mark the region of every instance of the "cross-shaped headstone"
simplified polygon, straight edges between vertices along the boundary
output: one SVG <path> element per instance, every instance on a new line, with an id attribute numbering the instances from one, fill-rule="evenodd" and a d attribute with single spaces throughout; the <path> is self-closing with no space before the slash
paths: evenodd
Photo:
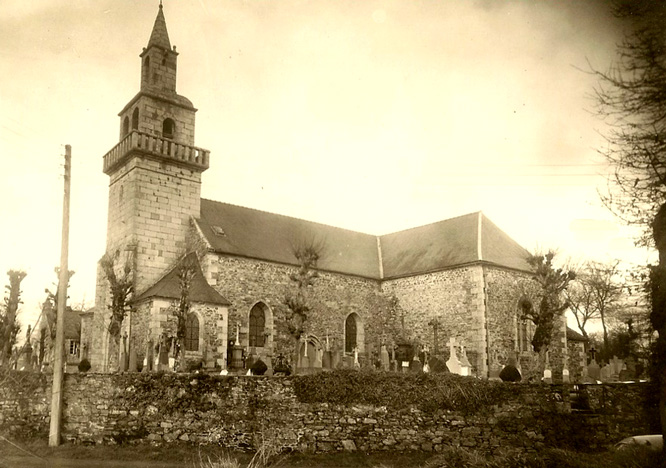
<path id="1" fill-rule="evenodd" d="M 448 346 L 449 346 L 451 352 L 453 353 L 457 344 L 455 337 L 452 337 L 448 340 L 447 345 Z"/>
<path id="2" fill-rule="evenodd" d="M 595 360 L 595 356 L 597 352 L 597 350 L 593 347 L 591 347 L 588 351 L 591 357 L 591 361 L 593 361 Z"/>
<path id="3" fill-rule="evenodd" d="M 447 367 L 451 373 L 456 373 L 454 374 L 462 375 L 462 370 L 460 361 L 458 359 L 456 352 L 456 347 L 457 343 L 454 337 L 451 337 L 447 344 L 450 348 L 450 355 L 449 359 L 446 363 Z"/>

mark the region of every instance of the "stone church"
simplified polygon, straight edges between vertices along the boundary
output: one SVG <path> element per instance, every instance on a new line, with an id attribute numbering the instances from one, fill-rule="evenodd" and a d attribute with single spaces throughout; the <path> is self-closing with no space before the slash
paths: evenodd
<path id="1" fill-rule="evenodd" d="M 192 102 L 176 92 L 178 51 L 171 45 L 161 4 L 148 43 L 141 53 L 141 88 L 120 112 L 120 142 L 103 157 L 103 170 L 109 177 L 107 251 L 132 262 L 134 270 L 135 302 L 123 325 L 123 333 L 142 361 L 148 354 L 147 347 L 158 343 L 168 328 L 169 317 L 180 294 L 177 271 L 184 260 L 196 266 L 189 297 L 193 305 L 187 319 L 185 353 L 187 360 L 199 360 L 205 367 L 223 369 L 231 367 L 231 348 L 242 349 L 244 356 L 261 357 L 270 367 L 279 355 L 290 356 L 295 345 L 282 326 L 286 310 L 284 299 L 296 287 L 290 277 L 299 268 L 293 245 L 314 238 L 324 246 L 317 267 L 319 275 L 307 294 L 311 306 L 300 354 L 309 356 L 309 367 L 321 366 L 323 351 L 331 350 L 336 362 L 348 362 L 354 354 L 364 365 L 373 361 L 382 344 L 403 354 L 395 358 L 404 361 L 423 348 L 446 359 L 453 338 L 469 360 L 473 375 L 487 377 L 510 357 L 530 354 L 533 325 L 520 319 L 518 303 L 523 298 L 534 300 L 532 274 L 526 260 L 528 253 L 480 212 L 385 235 L 372 235 L 201 198 L 201 176 L 214 157 L 208 150 L 195 146 L 195 109 Z M 107 371 L 109 302 L 108 283 L 101 272 L 98 277 L 95 309 L 82 317 L 82 339 L 95 373 Z M 566 332 L 556 346 L 566 350 Z"/>

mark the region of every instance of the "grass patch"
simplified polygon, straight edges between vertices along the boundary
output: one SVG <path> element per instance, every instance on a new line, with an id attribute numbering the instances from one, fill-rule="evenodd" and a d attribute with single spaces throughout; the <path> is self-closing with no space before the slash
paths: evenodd
<path id="1" fill-rule="evenodd" d="M 535 453 L 522 453 L 516 450 L 507 450 L 489 457 L 485 457 L 474 452 L 460 447 L 448 447 L 445 451 L 429 459 L 422 468 L 596 468 L 600 467 L 609 468 L 652 468 L 660 465 L 660 453 L 641 447 L 631 447 L 624 450 L 592 454 L 556 449 L 545 449 Z"/>
<path id="2" fill-rule="evenodd" d="M 337 468 L 341 467 L 358 468 L 596 468 L 649 468 L 660 466 L 660 453 L 640 447 L 629 447 L 624 450 L 592 454 L 556 449 L 544 449 L 536 453 L 527 454 L 516 450 L 505 450 L 492 456 L 486 456 L 465 448 L 452 446 L 437 454 L 421 452 L 377 452 L 370 454 L 359 452 L 335 452 L 323 454 L 294 453 L 273 458 L 263 462 L 255 454 L 235 452 L 219 446 L 199 446 L 175 443 L 154 446 L 145 444 L 130 446 L 99 446 L 63 445 L 59 447 L 48 447 L 45 440 L 20 444 L 21 448 L 37 456 L 48 459 L 73 459 L 160 462 L 181 463 L 185 466 L 195 468 Z M 0 439 L 0 453 L 7 457 L 27 455 Z"/>

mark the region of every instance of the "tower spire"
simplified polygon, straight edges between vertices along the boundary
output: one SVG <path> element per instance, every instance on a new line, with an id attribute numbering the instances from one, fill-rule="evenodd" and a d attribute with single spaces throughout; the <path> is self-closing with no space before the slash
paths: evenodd
<path id="1" fill-rule="evenodd" d="M 160 2 L 158 12 L 147 47 L 156 46 L 166 50 L 171 50 L 170 42 L 167 30 L 165 18 L 163 12 L 163 6 L 161 0 Z"/>

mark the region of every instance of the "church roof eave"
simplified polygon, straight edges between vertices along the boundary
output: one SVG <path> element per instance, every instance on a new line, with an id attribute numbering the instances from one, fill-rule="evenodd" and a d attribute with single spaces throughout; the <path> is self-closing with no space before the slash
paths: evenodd
<path id="1" fill-rule="evenodd" d="M 208 283 L 204 277 L 196 254 L 192 252 L 184 257 L 170 270 L 160 279 L 154 284 L 148 288 L 138 296 L 135 302 L 140 303 L 152 298 L 158 298 L 178 300 L 181 296 L 181 290 L 180 281 L 178 275 L 179 269 L 183 264 L 188 264 L 193 268 L 194 272 L 191 282 L 189 293 L 189 298 L 192 303 L 202 303 L 228 306 L 232 304 L 213 288 Z"/>
<path id="2" fill-rule="evenodd" d="M 173 104 L 185 109 L 191 110 L 197 112 L 198 110 L 189 99 L 176 93 L 166 96 L 155 93 L 149 91 L 141 90 L 128 102 L 118 114 L 120 116 L 122 115 L 138 101 L 143 96 L 162 101 L 166 103 Z"/>

